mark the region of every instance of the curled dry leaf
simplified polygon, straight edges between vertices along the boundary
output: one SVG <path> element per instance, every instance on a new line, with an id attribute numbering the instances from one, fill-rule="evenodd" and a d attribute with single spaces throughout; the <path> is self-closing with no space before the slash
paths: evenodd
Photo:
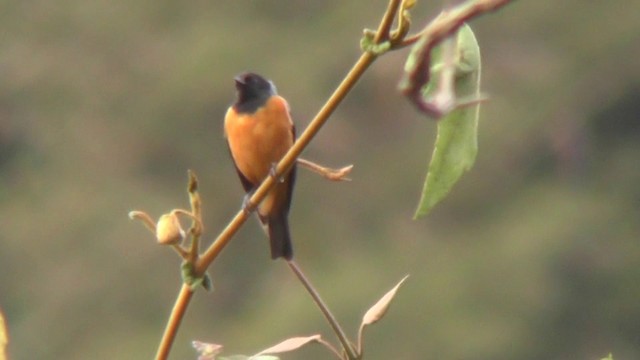
<path id="1" fill-rule="evenodd" d="M 389 291 L 374 305 L 366 312 L 363 318 L 362 322 L 361 327 L 372 324 L 380 320 L 386 313 L 399 288 L 408 277 L 407 275 L 393 288 Z"/>
<path id="2" fill-rule="evenodd" d="M 156 230 L 156 225 L 155 223 L 148 214 L 142 211 L 133 210 L 135 211 L 129 211 L 128 215 L 131 220 L 138 220 L 142 222 L 151 232 L 155 234 Z"/>
<path id="3" fill-rule="evenodd" d="M 298 349 L 310 343 L 315 342 L 319 342 L 321 339 L 321 335 L 317 334 L 312 336 L 304 337 L 295 337 L 287 339 L 278 344 L 271 347 L 267 349 L 263 350 L 255 355 L 257 356 L 265 354 L 276 354 L 293 351 Z"/>

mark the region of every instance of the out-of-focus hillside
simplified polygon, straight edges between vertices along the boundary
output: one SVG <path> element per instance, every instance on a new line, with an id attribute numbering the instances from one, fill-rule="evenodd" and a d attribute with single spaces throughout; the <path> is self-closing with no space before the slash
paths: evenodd
<path id="1" fill-rule="evenodd" d="M 611 351 L 616 359 L 640 359 L 640 65 L 640 3 L 625 1 L 519 1 L 472 22 L 483 53 L 483 89 L 492 99 L 482 107 L 478 162 L 442 204 L 426 220 L 412 221 L 435 133 L 435 123 L 424 119 L 395 91 L 407 50 L 379 58 L 304 155 L 331 166 L 355 163 L 352 183 L 333 184 L 303 170 L 298 177 L 291 218 L 296 256 L 341 321 L 353 333 L 364 310 L 406 273 L 411 275 L 386 318 L 367 333 L 366 350 L 370 358 L 421 359 L 599 359 Z M 201 179 L 207 241 L 211 239 L 240 207 L 243 195 L 222 137 L 222 117 L 234 96 L 233 75 L 250 69 L 270 77 L 289 100 L 298 129 L 302 130 L 358 56 L 362 28 L 376 26 L 387 1 L 249 1 L 215 2 L 205 1 L 7 0 L 0 11 L 0 301 L 9 330 L 12 359 L 151 359 L 180 285 L 179 262 L 171 251 L 159 247 L 143 227 L 126 219 L 128 210 L 144 209 L 156 216 L 174 207 L 186 207 L 186 171 L 193 168 Z M 291 335 L 321 333 L 332 339 L 324 320 L 282 262 L 269 261 L 265 236 L 255 222 L 248 222 L 210 271 L 216 291 L 198 293 L 178 336 L 172 359 L 195 359 L 191 339 L 223 343 L 228 353 L 253 353 Z M 416 29 L 436 15 L 441 2 L 420 1 L 412 13 Z M 325 359 L 324 349 L 312 348 L 286 358 Z"/>

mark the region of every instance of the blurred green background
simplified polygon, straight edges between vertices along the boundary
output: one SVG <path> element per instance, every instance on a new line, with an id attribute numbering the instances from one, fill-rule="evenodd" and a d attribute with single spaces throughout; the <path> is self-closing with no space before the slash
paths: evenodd
<path id="1" fill-rule="evenodd" d="M 614 1 L 519 1 L 472 22 L 483 53 L 483 91 L 492 97 L 482 110 L 478 162 L 442 204 L 424 220 L 412 221 L 435 135 L 435 122 L 423 118 L 395 91 L 407 50 L 385 55 L 368 72 L 303 155 L 331 167 L 355 163 L 352 183 L 330 183 L 304 170 L 299 173 L 291 217 L 296 257 L 349 332 L 353 335 L 365 310 L 405 274 L 411 274 L 385 319 L 366 333 L 365 349 L 370 359 L 599 359 L 611 351 L 616 359 L 640 359 L 640 2 Z M 222 136 L 222 116 L 234 97 L 233 75 L 251 69 L 272 79 L 289 102 L 301 132 L 358 56 L 362 28 L 377 26 L 387 1 L 238 1 L 4 0 L 0 20 L 0 302 L 8 321 L 11 359 L 152 359 L 180 284 L 179 261 L 172 251 L 156 245 L 146 229 L 126 217 L 129 210 L 142 209 L 156 217 L 174 207 L 188 207 L 185 190 L 187 169 L 194 169 L 201 180 L 207 245 L 240 207 L 243 195 Z M 270 262 L 266 238 L 255 221 L 250 220 L 210 270 L 216 291 L 196 293 L 173 349 L 172 359 L 196 359 L 190 340 L 222 343 L 226 354 L 257 352 L 287 337 L 319 333 L 334 341 L 323 318 L 283 262 Z M 441 2 L 420 1 L 412 13 L 416 30 L 437 14 Z M 330 355 L 317 346 L 284 357 L 289 359 L 326 359 Z"/>

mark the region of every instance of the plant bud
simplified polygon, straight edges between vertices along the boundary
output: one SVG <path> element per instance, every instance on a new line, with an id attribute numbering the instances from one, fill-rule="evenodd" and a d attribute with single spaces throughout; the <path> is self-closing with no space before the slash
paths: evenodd
<path id="1" fill-rule="evenodd" d="M 166 245 L 172 245 L 180 243 L 184 239 L 185 235 L 184 231 L 181 227 L 181 225 L 177 216 L 174 212 L 172 212 L 167 214 L 163 214 L 159 219 L 156 226 L 156 237 L 159 244 Z"/>

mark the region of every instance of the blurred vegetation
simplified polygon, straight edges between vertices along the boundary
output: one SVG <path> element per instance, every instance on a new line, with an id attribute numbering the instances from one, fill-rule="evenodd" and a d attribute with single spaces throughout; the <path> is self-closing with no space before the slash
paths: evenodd
<path id="1" fill-rule="evenodd" d="M 328 165 L 356 164 L 352 183 L 333 184 L 307 172 L 300 173 L 290 218 L 297 258 L 344 325 L 354 333 L 364 310 L 405 273 L 411 274 L 385 320 L 367 333 L 365 349 L 370 358 L 423 359 L 599 359 L 611 352 L 617 360 L 640 358 L 640 165 L 640 22 L 640 2 L 594 1 L 519 1 L 472 22 L 483 53 L 483 90 L 493 98 L 481 111 L 478 163 L 426 220 L 412 221 L 436 127 L 424 120 L 395 90 L 407 52 L 386 55 L 373 66 L 304 155 Z M 9 354 L 15 359 L 151 359 L 180 284 L 179 262 L 173 253 L 156 245 L 145 229 L 127 219 L 129 209 L 144 208 L 156 216 L 176 206 L 185 207 L 186 169 L 194 169 L 200 177 L 207 239 L 212 238 L 240 206 L 243 194 L 222 138 L 222 117 L 234 94 L 232 76 L 249 68 L 272 79 L 291 104 L 296 125 L 302 130 L 356 58 L 362 28 L 376 25 L 387 1 L 205 1 L 7 0 L 0 15 L 0 181 L 0 301 L 10 333 Z M 270 262 L 266 238 L 257 224 L 249 222 L 210 270 L 216 292 L 197 294 L 178 337 L 172 359 L 196 358 L 189 342 L 194 339 L 224 344 L 226 353 L 251 353 L 291 336 L 321 332 L 331 340 L 326 324 L 283 262 Z M 412 17 L 417 28 L 436 15 L 441 2 L 420 1 Z M 325 359 L 325 350 L 311 347 L 289 358 Z"/>

